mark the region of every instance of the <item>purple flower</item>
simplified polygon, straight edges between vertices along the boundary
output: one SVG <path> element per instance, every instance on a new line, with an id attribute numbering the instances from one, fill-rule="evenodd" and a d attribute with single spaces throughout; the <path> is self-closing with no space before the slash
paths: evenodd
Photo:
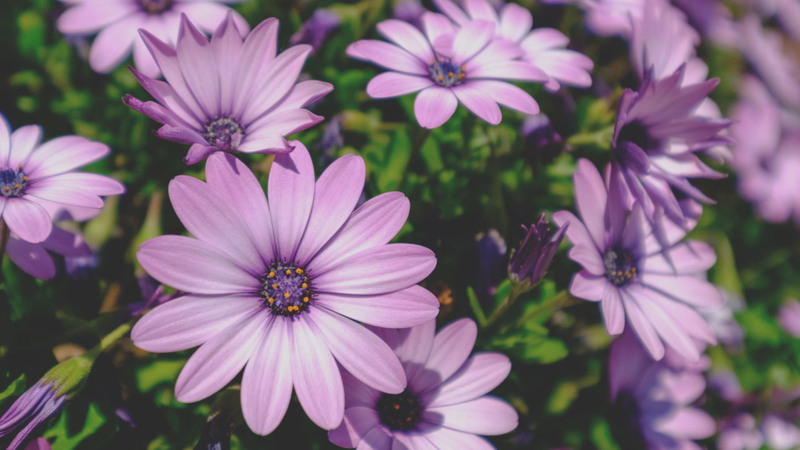
<path id="1" fill-rule="evenodd" d="M 748 16 L 741 20 L 738 32 L 739 38 L 739 48 L 755 71 L 774 94 L 784 105 L 800 109 L 800 66 L 797 60 L 784 51 L 782 35 L 774 31 L 768 31 L 763 28 L 760 19 L 755 16 Z"/>
<path id="2" fill-rule="evenodd" d="M 716 391 L 721 398 L 729 402 L 734 402 L 739 400 L 742 396 L 742 387 L 734 372 L 728 369 L 712 371 L 708 376 L 708 386 L 710 390 Z"/>
<path id="3" fill-rule="evenodd" d="M 330 33 L 339 27 L 341 20 L 338 14 L 328 9 L 317 9 L 311 17 L 290 39 L 291 45 L 306 44 L 310 45 L 315 51 L 319 49 L 324 41 Z"/>
<path id="4" fill-rule="evenodd" d="M 498 231 L 494 229 L 487 230 L 489 231 L 479 233 L 476 238 L 478 261 L 478 268 L 475 280 L 475 287 L 476 295 L 483 301 L 488 301 L 496 292 L 497 285 L 505 278 L 506 274 L 504 261 L 507 251 L 506 243 Z"/>
<path id="5" fill-rule="evenodd" d="M 0 437 L 8 435 L 19 427 L 23 427 L 5 450 L 15 450 L 21 446 L 35 429 L 59 412 L 64 405 L 78 394 L 83 387 L 93 364 L 93 359 L 97 355 L 84 355 L 67 360 L 50 369 L 34 386 L 24 392 L 0 418 Z"/>
<path id="6" fill-rule="evenodd" d="M 583 9 L 586 13 L 586 24 L 590 31 L 601 36 L 620 36 L 628 38 L 632 30 L 631 18 L 636 19 L 642 17 L 645 4 L 648 0 L 540 0 L 546 4 L 564 4 L 568 3 L 575 4 Z"/>
<path id="7" fill-rule="evenodd" d="M 169 46 L 147 31 L 141 31 L 142 37 L 164 73 L 166 84 L 131 69 L 139 82 L 158 102 L 142 102 L 128 95 L 123 99 L 128 106 L 164 125 L 155 133 L 163 139 L 192 145 L 185 159 L 186 164 L 193 164 L 220 150 L 250 153 L 290 153 L 293 148 L 284 137 L 319 123 L 323 119 L 304 108 L 333 90 L 330 84 L 312 80 L 294 84 L 312 47 L 305 45 L 294 46 L 276 56 L 278 19 L 267 19 L 254 29 L 243 42 L 235 26 L 234 15 L 230 14 L 215 32 L 210 42 L 199 32 L 186 16 L 182 16 L 176 49 Z"/>
<path id="8" fill-rule="evenodd" d="M 518 423 L 518 415 L 514 408 L 503 400 L 486 395 L 506 379 L 511 369 L 511 364 L 507 356 L 487 351 L 470 356 L 477 336 L 477 327 L 471 319 L 462 319 L 451 323 L 435 333 L 435 320 L 409 329 L 373 329 L 394 351 L 402 363 L 409 386 L 400 394 L 381 393 L 344 372 L 346 410 L 342 424 L 328 434 L 330 441 L 343 448 L 367 448 L 377 450 L 406 449 L 454 449 L 486 450 L 494 448 L 482 435 L 501 435 L 514 430 Z"/>
<path id="9" fill-rule="evenodd" d="M 800 428 L 794 423 L 776 414 L 769 414 L 762 420 L 761 429 L 764 435 L 767 446 L 772 450 L 790 450 L 797 449 L 800 444 Z"/>
<path id="10" fill-rule="evenodd" d="M 420 1 L 416 0 L 402 0 L 395 3 L 393 7 L 393 18 L 399 20 L 409 23 L 420 29 L 424 28 L 421 19 L 423 15 L 427 10 L 423 7 Z"/>
<path id="11" fill-rule="evenodd" d="M 660 450 L 673 449 L 700 449 L 692 441 L 711 437 L 717 428 L 714 421 L 707 413 L 692 405 L 705 391 L 705 379 L 699 371 L 685 368 L 677 369 L 671 366 L 665 361 L 652 361 L 631 332 L 627 331 L 612 342 L 609 357 L 609 381 L 612 401 L 615 408 L 614 419 L 619 421 L 622 429 L 620 434 L 625 440 L 620 440 L 623 448 Z"/>
<path id="12" fill-rule="evenodd" d="M 16 257 L 15 261 L 34 276 L 43 277 L 52 273 L 48 267 L 32 267 L 25 254 L 35 253 L 42 257 L 44 247 L 66 255 L 80 245 L 74 235 L 67 235 L 53 227 L 54 212 L 65 207 L 87 208 L 98 211 L 104 205 L 100 196 L 121 194 L 125 189 L 120 183 L 108 177 L 74 171 L 76 169 L 105 157 L 110 149 L 105 145 L 80 136 L 67 136 L 56 138 L 41 145 L 42 129 L 39 125 L 24 126 L 11 133 L 10 128 L 4 117 L 0 114 L 0 216 L 13 235 L 9 243 L 9 252 Z M 35 247 L 27 244 L 41 244 Z M 46 260 L 40 263 L 46 265 Z"/>
<path id="13" fill-rule="evenodd" d="M 698 308 L 698 312 L 703 316 L 713 331 L 718 341 L 726 346 L 729 351 L 742 351 L 744 343 L 744 331 L 736 319 L 734 313 L 743 310 L 745 305 L 742 298 L 723 289 L 720 289 L 723 295 L 724 302 L 720 306 L 713 308 Z"/>
<path id="14" fill-rule="evenodd" d="M 25 448 L 25 450 L 51 450 L 51 446 L 49 442 L 45 439 L 40 437 L 30 442 Z"/>
<path id="15" fill-rule="evenodd" d="M 549 267 L 564 237 L 570 223 L 564 223 L 554 234 L 550 234 L 549 225 L 543 212 L 537 223 L 527 228 L 523 225 L 522 229 L 527 234 L 511 258 L 508 269 L 512 282 L 526 284 L 532 287 L 540 282 L 544 277 L 546 271 Z"/>
<path id="16" fill-rule="evenodd" d="M 686 230 L 666 220 L 663 239 L 657 239 L 639 203 L 630 208 L 631 200 L 625 194 L 622 176 L 617 169 L 609 169 L 608 189 L 596 168 L 588 160 L 580 159 L 574 179 L 576 203 L 580 218 L 567 211 L 556 212 L 552 218 L 560 226 L 570 223 L 566 233 L 573 246 L 568 256 L 584 268 L 572 278 L 570 293 L 576 297 L 598 302 L 609 334 L 621 334 L 628 323 L 654 359 L 661 359 L 665 353 L 665 345 L 689 361 L 695 362 L 700 359 L 701 345 L 694 341 L 716 344 L 716 337 L 696 308 L 717 306 L 723 302 L 721 291 L 705 279 L 705 272 L 715 264 L 716 256 L 712 247 L 701 241 L 682 241 Z"/>
<path id="17" fill-rule="evenodd" d="M 734 47 L 738 38 L 737 34 L 730 10 L 719 0 L 672 0 L 673 4 L 685 12 L 693 25 L 707 37 L 712 43 L 729 47 Z"/>
<path id="18" fill-rule="evenodd" d="M 649 69 L 653 71 L 652 78 L 656 82 L 668 77 L 680 69 L 682 65 L 689 63 L 687 69 L 689 73 L 685 75 L 684 82 L 688 79 L 697 82 L 705 80 L 705 73 L 701 79 L 694 80 L 692 69 L 695 64 L 705 66 L 703 62 L 696 57 L 696 46 L 700 44 L 700 36 L 687 22 L 684 14 L 679 10 L 668 3 L 660 1 L 653 1 L 645 4 L 642 16 L 632 20 L 632 35 L 630 45 L 631 61 L 641 80 L 645 79 Z"/>
<path id="19" fill-rule="evenodd" d="M 472 20 L 487 20 L 495 23 L 495 39 L 516 44 L 524 51 L 523 59 L 547 74 L 550 78 L 545 87 L 552 92 L 558 90 L 562 84 L 572 86 L 585 88 L 591 86 L 592 80 L 589 73 L 594 67 L 592 60 L 584 55 L 566 48 L 569 43 L 569 38 L 555 28 L 540 28 L 532 30 L 533 18 L 529 10 L 515 3 L 503 4 L 498 14 L 493 5 L 485 0 L 470 0 L 464 2 L 464 11 L 451 0 L 433 0 L 437 8 L 459 26 L 464 26 Z"/>
<path id="20" fill-rule="evenodd" d="M 800 303 L 795 299 L 790 299 L 781 307 L 778 316 L 778 321 L 783 328 L 790 334 L 796 338 L 800 338 Z"/>
<path id="21" fill-rule="evenodd" d="M 800 41 L 800 4 L 795 0 L 739 0 L 739 3 L 743 3 L 754 9 L 765 18 L 775 18 L 782 26 L 787 33 L 795 40 Z"/>
<path id="22" fill-rule="evenodd" d="M 762 447 L 764 439 L 762 434 L 756 426 L 756 420 L 751 414 L 745 413 L 740 413 L 724 424 L 717 439 L 717 446 L 718 450 L 757 450 Z"/>
<path id="23" fill-rule="evenodd" d="M 199 346 L 177 378 L 176 397 L 181 402 L 197 402 L 220 390 L 243 370 L 241 399 L 244 416 L 252 431 L 265 436 L 276 428 L 285 414 L 293 389 L 307 414 L 319 426 L 330 430 L 341 423 L 345 399 L 337 362 L 367 385 L 384 392 L 401 393 L 407 382 L 398 358 L 382 340 L 355 321 L 382 327 L 410 327 L 435 318 L 439 305 L 435 295 L 416 285 L 431 273 L 437 262 L 431 250 L 412 244 L 387 244 L 404 225 L 409 211 L 409 201 L 398 191 L 372 198 L 354 212 L 365 182 L 365 161 L 353 154 L 339 158 L 315 181 L 311 156 L 301 142 L 294 141 L 295 152 L 277 155 L 269 173 L 268 199 L 252 172 L 232 155 L 214 153 L 205 166 L 207 183 L 182 175 L 170 182 L 169 195 L 178 217 L 196 239 L 180 236 L 160 236 L 145 242 L 138 251 L 138 259 L 143 268 L 158 281 L 189 293 L 155 308 L 138 322 L 131 333 L 135 345 L 150 352 L 175 352 Z"/>
<path id="24" fill-rule="evenodd" d="M 493 125 L 500 124 L 501 114 L 498 104 L 529 114 L 539 113 L 539 107 L 535 100 L 523 90 L 505 81 L 548 82 L 549 76 L 540 69 L 520 59 L 525 53 L 513 42 L 494 39 L 496 24 L 486 20 L 476 20 L 465 23 L 458 30 L 445 15 L 427 12 L 423 16 L 424 34 L 408 23 L 392 19 L 377 24 L 378 32 L 393 43 L 374 40 L 361 40 L 350 45 L 346 51 L 349 56 L 376 64 L 389 70 L 373 78 L 365 89 L 372 98 L 390 98 L 418 92 L 414 107 L 417 120 L 424 128 L 438 128 L 450 118 L 460 102 L 477 116 Z"/>
<path id="25" fill-rule="evenodd" d="M 690 178 L 720 178 L 725 176 L 713 170 L 700 160 L 694 153 L 731 141 L 720 133 L 732 123 L 725 119 L 696 116 L 695 111 L 719 82 L 717 78 L 685 86 L 682 82 L 687 68 L 684 64 L 673 74 L 659 81 L 653 81 L 654 72 L 650 69 L 639 92 L 626 89 L 620 100 L 619 111 L 612 144 L 615 151 L 615 163 L 621 168 L 628 188 L 640 204 L 651 223 L 655 221 L 657 210 L 663 209 L 669 219 L 680 224 L 687 220 L 674 193 L 673 187 L 697 202 L 714 203 L 689 182 Z"/>
<path id="26" fill-rule="evenodd" d="M 249 26 L 244 18 L 223 3 L 237 3 L 245 0 L 59 0 L 68 5 L 67 9 L 58 19 L 57 26 L 59 31 L 67 35 L 89 36 L 97 34 L 89 54 L 89 62 L 93 70 L 99 73 L 109 73 L 129 57 L 132 51 L 136 67 L 143 73 L 152 78 L 158 78 L 162 75 L 159 67 L 138 35 L 137 31 L 143 29 L 160 39 L 174 44 L 181 14 L 185 14 L 206 33 L 212 33 L 224 19 L 226 13 L 232 14 L 240 33 L 247 33 Z"/>

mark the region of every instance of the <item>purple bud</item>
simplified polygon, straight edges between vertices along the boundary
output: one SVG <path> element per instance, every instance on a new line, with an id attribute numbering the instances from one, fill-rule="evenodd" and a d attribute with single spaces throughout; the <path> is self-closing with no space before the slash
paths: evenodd
<path id="1" fill-rule="evenodd" d="M 508 270 L 512 281 L 518 283 L 527 283 L 532 286 L 536 284 L 542 280 L 551 262 L 565 235 L 566 230 L 569 224 L 567 223 L 551 235 L 549 228 L 549 222 L 544 219 L 546 215 L 542 214 L 537 223 L 526 228 L 523 224 L 522 228 L 526 234 L 518 249 L 512 256 Z"/>
<path id="2" fill-rule="evenodd" d="M 507 251 L 507 247 L 505 242 L 501 235 L 495 229 L 491 229 L 486 232 L 479 233 L 476 237 L 476 241 L 478 257 L 478 271 L 474 288 L 477 296 L 480 300 L 485 300 L 493 296 L 496 290 L 497 285 L 501 282 L 505 275 L 504 266 L 504 259 Z"/>
<path id="3" fill-rule="evenodd" d="M 291 45 L 306 44 L 311 45 L 315 51 L 319 49 L 329 33 L 338 28 L 341 22 L 341 18 L 335 13 L 328 9 L 317 9 L 311 17 L 290 39 Z"/>

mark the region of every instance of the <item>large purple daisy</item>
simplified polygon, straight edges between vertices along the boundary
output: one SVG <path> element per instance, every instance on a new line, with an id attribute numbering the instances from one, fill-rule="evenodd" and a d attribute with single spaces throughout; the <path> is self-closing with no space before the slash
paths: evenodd
<path id="1" fill-rule="evenodd" d="M 109 177 L 94 174 L 75 172 L 76 169 L 105 157 L 110 151 L 108 146 L 80 136 L 60 136 L 41 145 L 42 129 L 39 125 L 22 126 L 12 133 L 5 117 L 0 114 L 0 218 L 16 237 L 33 245 L 44 241 L 51 235 L 53 219 L 50 212 L 54 203 L 64 207 L 80 207 L 100 210 L 104 203 L 100 196 L 121 194 L 125 191 L 123 185 Z"/>
<path id="2" fill-rule="evenodd" d="M 732 124 L 726 119 L 695 116 L 696 110 L 720 81 L 715 79 L 684 86 L 683 81 L 687 65 L 683 65 L 674 74 L 655 82 L 651 69 L 638 93 L 627 88 L 620 99 L 619 111 L 612 144 L 615 151 L 615 162 L 621 169 L 629 189 L 643 208 L 646 215 L 653 223 L 656 210 L 662 209 L 673 222 L 681 223 L 686 220 L 672 188 L 699 202 L 708 203 L 714 202 L 689 182 L 693 178 L 720 178 L 725 176 L 707 166 L 695 153 L 706 150 L 718 145 L 730 143 L 730 139 L 720 133 Z"/>
<path id="3" fill-rule="evenodd" d="M 163 139 L 192 145 L 185 159 L 187 164 L 197 163 L 216 151 L 255 153 L 285 153 L 293 150 L 284 137 L 319 123 L 323 119 L 304 108 L 333 90 L 330 84 L 312 80 L 295 83 L 312 48 L 307 45 L 293 46 L 277 56 L 278 19 L 267 19 L 254 29 L 243 42 L 234 22 L 233 15 L 229 15 L 215 32 L 210 42 L 195 27 L 186 16 L 182 16 L 176 49 L 171 47 L 147 31 L 141 30 L 142 38 L 164 73 L 166 82 L 158 81 L 132 69 L 139 82 L 158 102 L 143 102 L 129 95 L 123 99 L 128 106 L 163 124 L 156 134 Z"/>
<path id="4" fill-rule="evenodd" d="M 518 4 L 510 3 L 503 5 L 498 14 L 494 5 L 485 0 L 470 0 L 464 2 L 464 11 L 451 0 L 433 0 L 437 8 L 460 27 L 472 20 L 487 20 L 495 24 L 495 39 L 505 40 L 519 45 L 524 52 L 523 59 L 546 73 L 551 78 L 545 85 L 548 90 L 554 91 L 565 85 L 585 88 L 591 86 L 592 80 L 589 72 L 593 69 L 594 65 L 591 59 L 580 53 L 566 48 L 570 38 L 554 28 L 543 28 L 531 29 L 534 22 L 531 12 Z"/>
<path id="5" fill-rule="evenodd" d="M 570 223 L 566 233 L 573 246 L 568 256 L 584 268 L 573 276 L 569 292 L 576 297 L 599 302 L 607 330 L 612 335 L 621 334 L 628 322 L 653 358 L 662 359 L 666 345 L 688 360 L 698 361 L 702 347 L 695 340 L 715 345 L 716 339 L 713 332 L 695 308 L 720 306 L 723 301 L 721 292 L 705 279 L 705 272 L 717 262 L 715 252 L 708 244 L 698 241 L 681 241 L 687 232 L 683 228 L 666 221 L 663 239 L 657 239 L 639 203 L 629 208 L 631 203 L 618 170 L 611 169 L 607 187 L 597 170 L 587 159 L 578 161 L 579 169 L 574 178 L 576 202 L 580 218 L 567 211 L 556 212 L 552 218 L 560 226 Z M 667 248 L 659 242 L 667 242 Z"/>
<path id="6" fill-rule="evenodd" d="M 59 18 L 57 24 L 58 30 L 67 35 L 89 36 L 97 34 L 89 54 L 89 62 L 92 69 L 99 73 L 108 73 L 117 67 L 132 54 L 137 69 L 151 78 L 161 77 L 161 71 L 138 34 L 138 29 L 144 29 L 163 41 L 175 44 L 181 14 L 185 14 L 206 33 L 212 33 L 223 20 L 227 12 L 231 13 L 240 32 L 245 33 L 249 30 L 249 26 L 244 18 L 230 9 L 225 3 L 238 3 L 246 0 L 59 0 L 68 5 L 66 10 Z"/>
<path id="7" fill-rule="evenodd" d="M 660 450 L 676 449 L 695 450 L 702 449 L 693 441 L 711 437 L 716 431 L 715 420 L 704 411 L 692 405 L 703 395 L 706 385 L 705 378 L 697 367 L 671 365 L 668 360 L 656 361 L 651 360 L 631 332 L 626 332 L 611 344 L 609 359 L 609 379 L 611 398 L 614 408 L 612 420 L 619 432 L 616 436 L 622 448 Z"/>
<path id="8" fill-rule="evenodd" d="M 496 24 L 486 20 L 467 21 L 458 30 L 447 17 L 441 14 L 426 12 L 422 18 L 425 34 L 408 23 L 392 19 L 377 24 L 378 32 L 393 43 L 374 40 L 361 40 L 350 45 L 346 51 L 349 56 L 376 64 L 389 70 L 373 78 L 367 86 L 367 94 L 374 98 L 390 98 L 418 92 L 414 107 L 417 120 L 424 128 L 437 128 L 446 122 L 454 113 L 459 102 L 480 118 L 495 125 L 501 122 L 501 113 L 498 104 L 529 114 L 539 113 L 539 106 L 529 94 L 506 81 L 548 82 L 550 78 L 544 71 L 520 59 L 524 54 L 523 50 L 514 42 L 494 39 Z"/>
<path id="9" fill-rule="evenodd" d="M 407 389 L 398 394 L 384 394 L 344 373 L 346 410 L 342 424 L 335 430 L 329 432 L 330 441 L 342 447 L 381 450 L 404 449 L 435 449 L 446 450 L 456 448 L 478 450 L 495 448 L 482 435 L 498 435 L 507 433 L 517 428 L 518 416 L 514 408 L 503 400 L 486 395 L 506 379 L 511 369 L 511 363 L 505 355 L 491 352 L 478 353 L 470 357 L 477 335 L 477 327 L 471 319 L 461 319 L 450 324 L 435 333 L 435 320 L 409 329 L 374 329 L 402 361 L 408 383 Z"/>
<path id="10" fill-rule="evenodd" d="M 438 299 L 416 284 L 429 275 L 437 262 L 432 252 L 422 246 L 388 243 L 406 222 L 410 202 L 399 192 L 386 193 L 370 200 L 353 212 L 361 195 L 365 179 L 365 164 L 359 156 L 349 155 L 336 160 L 315 182 L 311 157 L 301 142 L 293 142 L 294 152 L 277 156 L 271 168 L 268 186 L 269 203 L 257 179 L 244 164 L 229 154 L 217 153 L 210 158 L 206 167 L 207 183 L 183 175 L 170 182 L 169 195 L 177 215 L 195 239 L 182 236 L 161 236 L 144 243 L 138 253 L 138 261 L 152 277 L 189 294 L 155 308 L 136 324 L 131 336 L 138 347 L 155 352 L 172 352 L 200 346 L 182 370 L 175 389 L 179 402 L 198 402 L 223 388 L 244 368 L 241 399 L 245 420 L 253 431 L 263 435 L 275 430 L 286 412 L 293 388 L 309 417 L 322 428 L 331 429 L 340 424 L 344 410 L 344 392 L 337 362 L 361 381 L 379 391 L 397 394 L 406 388 L 406 378 L 397 357 L 383 341 L 356 321 L 383 327 L 410 327 L 430 320 L 438 314 Z"/>

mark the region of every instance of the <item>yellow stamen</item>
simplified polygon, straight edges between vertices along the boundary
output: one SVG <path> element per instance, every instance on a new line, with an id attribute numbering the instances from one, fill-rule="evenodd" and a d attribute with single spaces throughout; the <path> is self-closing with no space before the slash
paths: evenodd
<path id="1" fill-rule="evenodd" d="M 274 301 L 274 298 L 269 298 L 268 301 L 270 304 L 274 303 L 275 299 Z"/>
<path id="2" fill-rule="evenodd" d="M 304 303 L 306 303 L 310 300 L 309 299 L 308 297 L 304 297 L 303 300 Z"/>
<path id="3" fill-rule="evenodd" d="M 268 276 L 269 277 L 271 278 L 275 276 L 275 272 L 273 271 L 271 271 Z"/>
<path id="4" fill-rule="evenodd" d="M 287 274 L 285 275 L 289 275 L 291 274 L 291 270 L 287 269 L 285 273 Z"/>
<path id="5" fill-rule="evenodd" d="M 290 297 L 290 293 L 289 292 L 285 292 L 284 295 L 285 298 L 289 298 Z"/>
<path id="6" fill-rule="evenodd" d="M 297 274 L 303 274 L 303 270 L 301 268 L 297 268 L 296 271 Z"/>
<path id="7" fill-rule="evenodd" d="M 305 289 L 306 288 L 308 287 L 308 284 L 306 283 L 302 283 L 301 287 Z"/>

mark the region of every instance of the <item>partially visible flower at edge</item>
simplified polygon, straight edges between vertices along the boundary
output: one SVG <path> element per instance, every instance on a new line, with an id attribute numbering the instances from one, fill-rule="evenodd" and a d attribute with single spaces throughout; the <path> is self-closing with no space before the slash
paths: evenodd
<path id="1" fill-rule="evenodd" d="M 751 414 L 745 413 L 739 413 L 732 418 L 722 423 L 717 440 L 717 446 L 718 450 L 757 450 L 761 448 L 764 442 L 764 438 L 762 433 L 757 426 L 756 420 Z"/>
<path id="2" fill-rule="evenodd" d="M 780 309 L 778 313 L 778 321 L 783 328 L 791 335 L 797 338 L 800 338 L 800 302 L 795 299 L 789 299 Z"/>
<path id="3" fill-rule="evenodd" d="M 338 28 L 341 22 L 340 16 L 331 9 L 317 9 L 313 14 L 290 39 L 291 45 L 308 44 L 316 51 L 320 49 L 323 43 L 329 34 Z"/>

